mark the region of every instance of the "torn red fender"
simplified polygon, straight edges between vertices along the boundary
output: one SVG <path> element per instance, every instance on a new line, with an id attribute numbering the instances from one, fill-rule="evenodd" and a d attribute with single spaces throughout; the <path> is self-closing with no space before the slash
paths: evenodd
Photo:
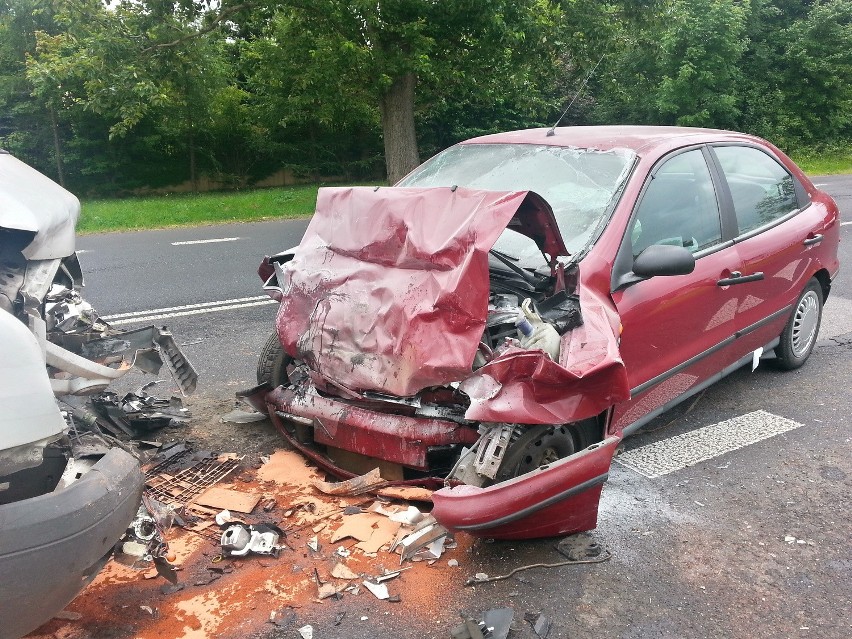
<path id="1" fill-rule="evenodd" d="M 499 539 L 526 539 L 571 534 L 596 528 L 599 501 L 603 485 L 607 480 L 612 458 L 621 438 L 613 436 L 580 452 L 521 476 L 484 488 L 467 485 L 445 488 L 433 493 L 433 515 L 440 524 L 452 532 L 462 531 L 475 536 Z"/>
<path id="2" fill-rule="evenodd" d="M 544 352 L 511 348 L 467 378 L 459 388 L 472 399 L 465 418 L 479 421 L 536 424 L 557 424 L 574 422 L 598 415 L 614 404 L 630 397 L 626 371 L 618 349 L 619 318 L 615 310 L 592 293 L 579 290 L 584 323 L 562 336 L 560 363 L 553 362 Z"/>
<path id="3" fill-rule="evenodd" d="M 565 250 L 549 205 L 537 195 L 528 191 L 503 192 L 456 188 L 320 188 L 316 211 L 293 258 L 282 267 L 278 279 L 283 293 L 276 324 L 283 349 L 324 377 L 350 389 L 379 391 L 399 396 L 412 396 L 424 388 L 448 384 L 468 377 L 486 322 L 489 291 L 488 252 L 510 222 L 521 232 L 536 233 L 534 239 L 555 253 Z"/>

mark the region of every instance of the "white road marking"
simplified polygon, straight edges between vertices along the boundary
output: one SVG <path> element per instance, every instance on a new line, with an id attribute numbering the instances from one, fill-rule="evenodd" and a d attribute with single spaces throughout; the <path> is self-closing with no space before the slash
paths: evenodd
<path id="1" fill-rule="evenodd" d="M 201 240 L 184 241 L 174 242 L 170 244 L 174 246 L 187 245 L 203 244 L 210 243 L 229 242 L 236 241 L 242 239 L 239 237 L 231 237 L 227 238 L 221 238 Z"/>
<path id="2" fill-rule="evenodd" d="M 852 224 L 852 221 L 849 221 L 845 222 L 841 222 L 840 226 L 844 226 Z"/>
<path id="3" fill-rule="evenodd" d="M 277 302 L 264 295 L 219 301 L 201 303 L 143 311 L 122 313 L 102 316 L 104 320 L 115 326 L 136 323 L 149 323 L 169 318 L 203 314 L 258 306 Z"/>
<path id="4" fill-rule="evenodd" d="M 693 465 L 745 447 L 788 431 L 801 427 L 801 423 L 760 410 L 641 447 L 626 451 L 614 458 L 614 461 L 648 478 L 656 478 Z"/>
<path id="5" fill-rule="evenodd" d="M 815 183 L 814 186 L 818 187 L 822 187 L 827 186 L 829 185 L 826 183 Z"/>
<path id="6" fill-rule="evenodd" d="M 107 315 L 103 315 L 102 318 L 108 321 L 114 319 L 125 318 L 143 315 L 147 315 L 169 313 L 175 311 L 181 311 L 191 309 L 196 309 L 214 306 L 221 306 L 259 300 L 266 300 L 271 299 L 266 295 L 255 296 L 217 301 L 199 303 L 141 311 L 130 312 Z"/>

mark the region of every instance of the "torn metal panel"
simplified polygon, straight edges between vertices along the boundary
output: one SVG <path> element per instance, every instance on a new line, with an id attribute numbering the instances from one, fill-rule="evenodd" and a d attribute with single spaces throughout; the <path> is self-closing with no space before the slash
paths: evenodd
<path id="1" fill-rule="evenodd" d="M 584 323 L 563 335 L 559 362 L 554 362 L 541 351 L 509 348 L 462 382 L 460 389 L 470 397 L 471 403 L 465 414 L 467 419 L 493 422 L 517 422 L 531 424 L 554 424 L 574 422 L 600 414 L 616 402 L 628 399 L 630 395 L 626 372 L 618 350 L 619 319 L 612 307 L 591 291 L 581 289 L 580 296 Z"/>
<path id="2" fill-rule="evenodd" d="M 410 396 L 425 388 L 464 379 L 469 373 L 485 327 L 489 293 L 488 251 L 515 215 L 535 211 L 552 217 L 547 204 L 536 195 L 524 191 L 506 192 L 448 188 L 418 189 L 374 189 L 366 188 L 323 188 L 319 192 L 316 212 L 292 260 L 279 267 L 278 281 L 284 293 L 277 317 L 278 334 L 287 353 L 306 362 L 320 378 L 348 389 L 381 391 L 398 396 Z M 557 231 L 554 223 L 547 233 Z"/>

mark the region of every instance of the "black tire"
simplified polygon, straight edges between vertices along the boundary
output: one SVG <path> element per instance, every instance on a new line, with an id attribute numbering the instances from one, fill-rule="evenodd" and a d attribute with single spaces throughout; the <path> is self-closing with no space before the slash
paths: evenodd
<path id="1" fill-rule="evenodd" d="M 791 370 L 801 367 L 809 357 L 816 341 L 821 321 L 823 302 L 823 290 L 818 280 L 812 278 L 808 283 L 794 305 L 793 311 L 780 337 L 780 342 L 775 350 L 777 358 L 776 365 L 783 370 Z"/>
<path id="2" fill-rule="evenodd" d="M 284 352 L 279 340 L 277 333 L 273 333 L 263 346 L 258 360 L 256 376 L 258 384 L 268 383 L 273 388 L 283 385 L 289 385 L 288 367 L 292 364 L 292 358 Z"/>
<path id="3" fill-rule="evenodd" d="M 575 439 L 575 435 L 569 425 L 557 426 L 537 425 L 530 427 L 516 440 L 509 445 L 496 475 L 495 482 L 500 482 L 516 477 L 573 454 L 578 450 Z"/>

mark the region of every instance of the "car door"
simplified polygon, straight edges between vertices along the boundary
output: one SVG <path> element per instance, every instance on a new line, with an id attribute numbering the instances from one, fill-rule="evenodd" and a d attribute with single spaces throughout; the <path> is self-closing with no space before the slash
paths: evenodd
<path id="1" fill-rule="evenodd" d="M 752 146 L 727 144 L 713 146 L 712 151 L 724 180 L 724 186 L 729 192 L 737 224 L 735 244 L 742 266 L 742 284 L 736 287 L 741 339 L 737 347 L 741 354 L 765 346 L 780 334 L 798 296 L 817 267 L 812 264 L 814 251 L 820 242 L 824 213 L 813 208 L 803 187 L 787 169 L 763 150 Z"/>
<path id="2" fill-rule="evenodd" d="M 740 257 L 731 239 L 733 233 L 730 216 L 723 216 L 718 197 L 720 179 L 706 147 L 697 147 L 681 151 L 662 159 L 648 177 L 627 228 L 614 268 L 612 298 L 620 315 L 622 327 L 620 349 L 631 388 L 631 399 L 615 407 L 611 433 L 629 426 L 638 427 L 640 419 L 648 419 L 687 394 L 707 384 L 735 360 L 731 347 L 737 330 L 736 315 L 738 303 L 735 287 L 719 285 L 742 269 Z M 633 259 L 651 244 L 672 244 L 686 247 L 695 256 L 695 270 L 687 275 L 659 276 L 639 281 L 629 275 Z"/>

